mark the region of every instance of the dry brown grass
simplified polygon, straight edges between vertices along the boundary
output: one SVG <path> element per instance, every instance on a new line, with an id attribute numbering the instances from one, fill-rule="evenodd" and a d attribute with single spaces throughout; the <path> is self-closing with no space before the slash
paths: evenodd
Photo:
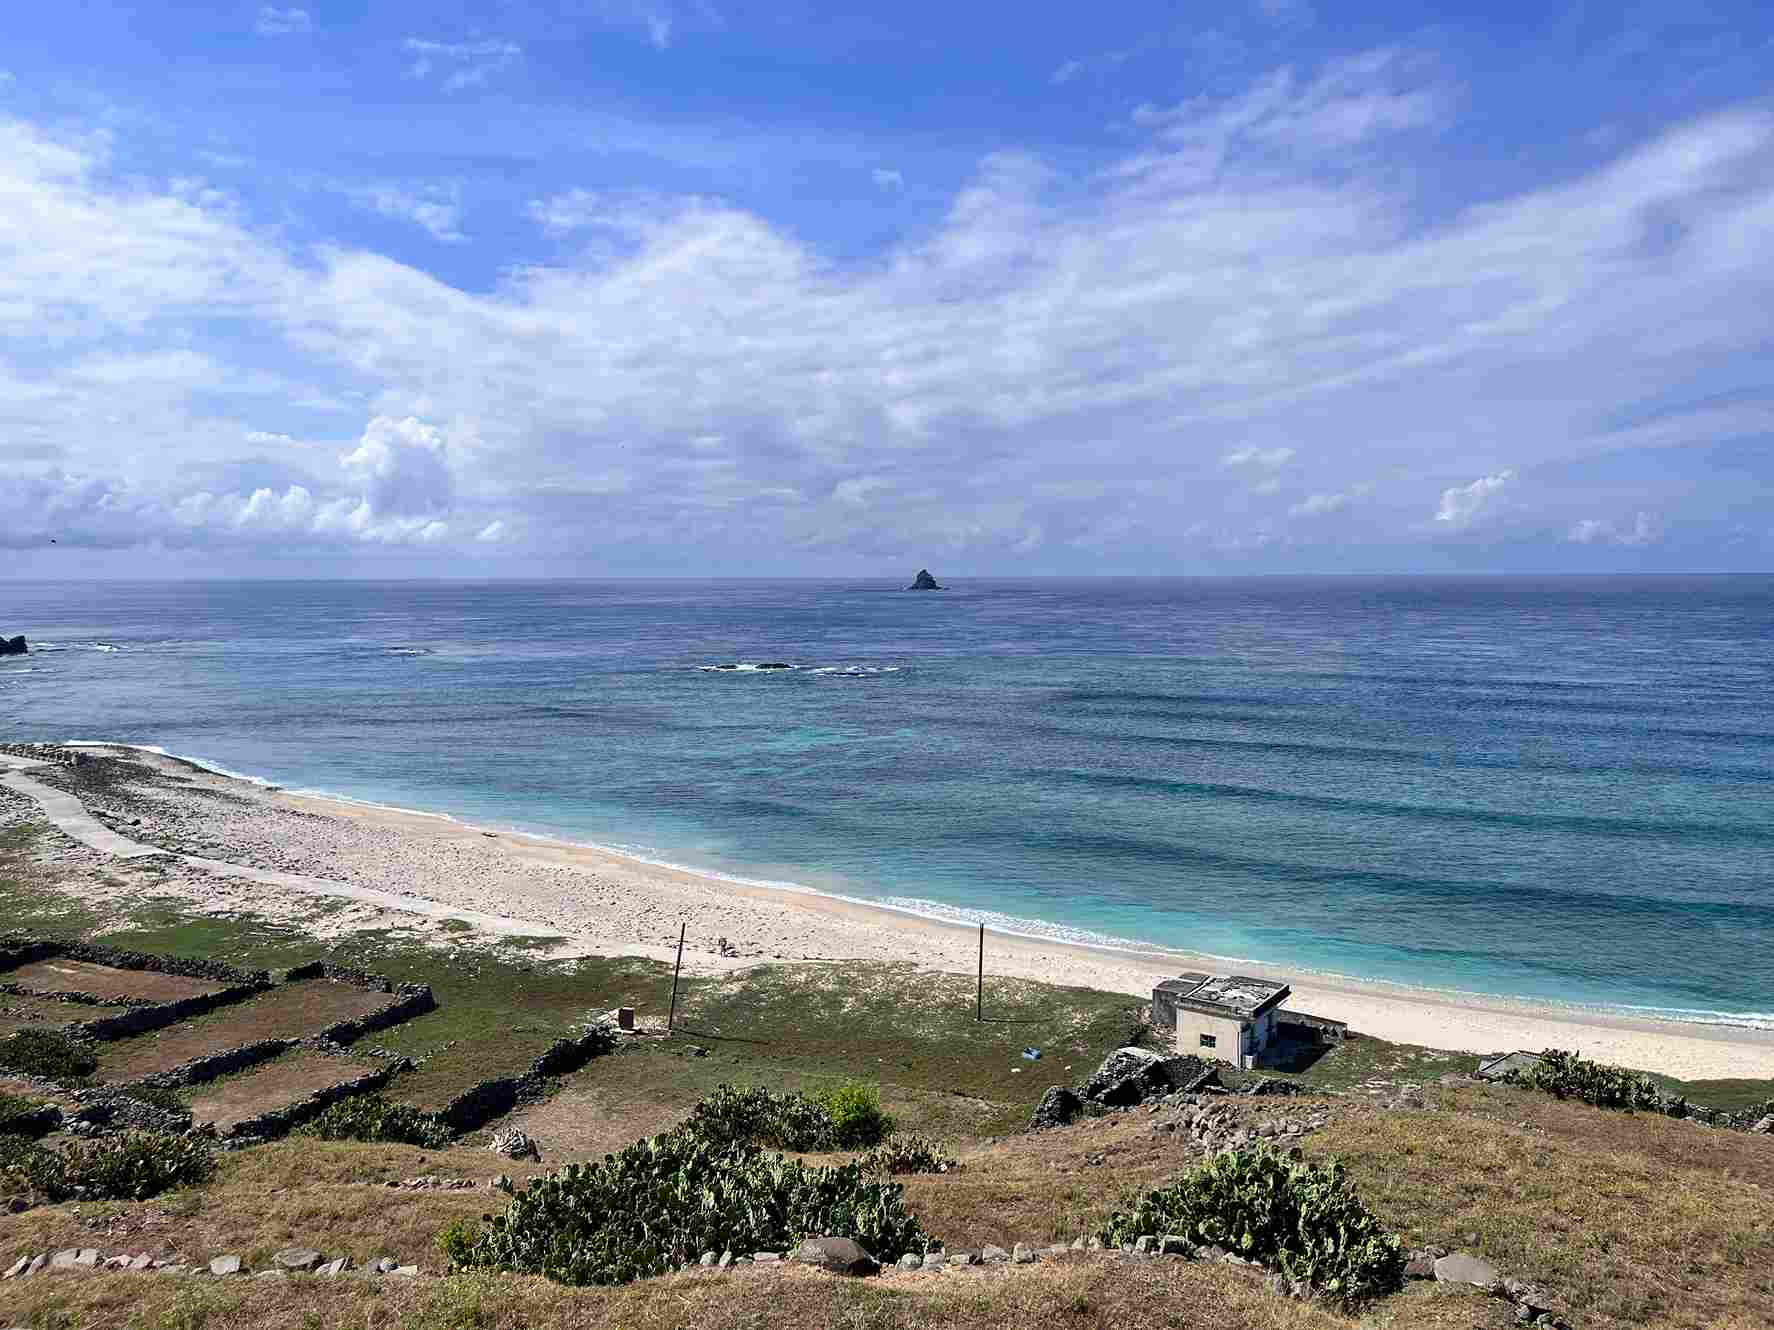
<path id="1" fill-rule="evenodd" d="M 1583 1327 L 1649 1326 L 1725 1330 L 1774 1327 L 1774 1140 L 1655 1117 L 1594 1109 L 1517 1090 L 1484 1087 L 1447 1094 L 1442 1112 L 1342 1118 L 1308 1144 L 1310 1151 L 1344 1156 L 1364 1197 L 1393 1227 L 1416 1240 L 1475 1247 L 1508 1271 L 1540 1281 L 1568 1300 Z"/>
<path id="2" fill-rule="evenodd" d="M 196 1283 L 145 1276 L 42 1276 L 24 1285 L 16 1314 L 34 1325 L 201 1327 L 205 1330 L 553 1330 L 678 1330 L 975 1330 L 1081 1330 L 1102 1326 L 1150 1327 L 1154 1330 L 1334 1330 L 1350 1323 L 1323 1310 L 1271 1297 L 1249 1272 L 1172 1263 L 1126 1264 L 1111 1258 L 1072 1258 L 1039 1266 L 857 1281 L 792 1267 L 674 1276 L 613 1289 L 565 1289 L 538 1279 L 492 1276 L 423 1281 L 311 1279 Z M 1494 1324 L 1470 1316 L 1444 1325 Z"/>
<path id="3" fill-rule="evenodd" d="M 7 973 L 5 978 L 26 988 L 46 992 L 83 992 L 105 997 L 137 998 L 155 1002 L 167 1002 L 221 991 L 227 984 L 149 971 L 125 970 L 72 959 L 55 958 L 22 966 Z"/>
<path id="4" fill-rule="evenodd" d="M 315 1032 L 339 1020 L 366 1014 L 393 1000 L 387 995 L 324 979 L 279 986 L 245 1002 L 218 1010 L 191 1022 L 106 1045 L 100 1049 L 98 1077 L 106 1081 L 125 1081 L 175 1066 L 191 1058 L 264 1039 L 298 1037 Z"/>
<path id="5" fill-rule="evenodd" d="M 242 1120 L 288 1104 L 318 1090 L 361 1075 L 371 1069 L 371 1063 L 354 1059 L 296 1050 L 246 1072 L 198 1087 L 189 1100 L 196 1123 L 213 1123 L 223 1130 Z"/>

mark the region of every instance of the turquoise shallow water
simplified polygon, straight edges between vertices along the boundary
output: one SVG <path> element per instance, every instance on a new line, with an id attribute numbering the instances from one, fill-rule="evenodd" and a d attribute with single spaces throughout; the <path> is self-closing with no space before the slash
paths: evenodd
<path id="1" fill-rule="evenodd" d="M 272 781 L 616 846 L 664 860 L 1074 938 L 1132 941 L 1395 982 L 1774 1026 L 1774 578 L 1373 579 L 976 582 L 917 596 L 886 584 L 831 582 L 0 584 L 0 632 L 27 632 L 39 649 L 0 664 L 0 733 L 17 740 L 101 739 L 146 744 Z M 790 670 L 707 668 L 770 661 Z"/>

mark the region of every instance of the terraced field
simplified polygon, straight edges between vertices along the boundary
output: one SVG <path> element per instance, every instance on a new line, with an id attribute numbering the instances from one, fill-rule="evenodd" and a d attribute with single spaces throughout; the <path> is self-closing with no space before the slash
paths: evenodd
<path id="1" fill-rule="evenodd" d="M 39 992 L 78 992 L 159 1003 L 174 1001 L 221 991 L 227 984 L 144 970 L 128 970 L 58 957 L 21 966 L 5 973 L 4 978 L 27 989 Z"/>
<path id="2" fill-rule="evenodd" d="M 102 1081 L 125 1082 L 174 1067 L 189 1059 L 265 1039 L 301 1037 L 315 1033 L 341 1020 L 362 1016 L 389 1003 L 392 996 L 329 980 L 319 979 L 278 986 L 258 996 L 173 1027 L 104 1045 L 100 1048 L 98 1076 Z"/>
<path id="3" fill-rule="evenodd" d="M 129 1009 L 123 1006 L 76 1004 L 41 997 L 0 994 L 0 1038 L 24 1029 L 54 1029 L 72 1023 L 119 1014 Z"/>
<path id="4" fill-rule="evenodd" d="M 213 1123 L 223 1131 L 242 1121 L 300 1100 L 314 1092 L 361 1075 L 375 1067 L 372 1060 L 321 1054 L 304 1050 L 294 1051 L 242 1073 L 192 1088 L 187 1097 L 196 1123 Z"/>

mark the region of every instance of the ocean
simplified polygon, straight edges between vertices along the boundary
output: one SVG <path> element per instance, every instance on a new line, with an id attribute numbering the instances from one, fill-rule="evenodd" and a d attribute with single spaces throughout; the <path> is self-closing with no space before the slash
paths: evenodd
<path id="1" fill-rule="evenodd" d="M 0 661 L 0 736 L 13 741 L 105 740 L 145 745 L 275 783 L 564 837 L 753 881 L 778 882 L 1069 941 L 1166 946 L 1318 973 L 1774 1028 L 1774 577 L 959 580 L 943 592 L 909 593 L 891 581 L 0 583 L 0 634 L 26 633 L 34 653 Z"/>

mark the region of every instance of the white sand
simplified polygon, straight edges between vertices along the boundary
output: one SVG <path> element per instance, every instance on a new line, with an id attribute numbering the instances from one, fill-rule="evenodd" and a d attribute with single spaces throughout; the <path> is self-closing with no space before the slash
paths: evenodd
<path id="1" fill-rule="evenodd" d="M 138 787 L 136 794 L 154 800 L 127 831 L 134 838 L 218 859 L 374 889 L 317 919 L 311 896 L 286 898 L 274 884 L 244 884 L 188 868 L 169 872 L 158 889 L 182 893 L 201 908 L 300 920 L 320 934 L 405 923 L 440 943 L 438 907 L 481 916 L 476 935 L 525 932 L 565 938 L 555 955 L 632 955 L 671 960 L 681 924 L 687 928 L 685 967 L 706 974 L 765 961 L 850 958 L 913 962 L 930 969 L 973 973 L 978 938 L 975 929 L 827 896 L 748 884 L 651 864 L 604 850 L 504 832 L 493 835 L 450 819 L 274 791 L 155 758 L 154 765 L 181 782 Z M 1622 1018 L 1575 1009 L 1280 973 L 1244 964 L 1239 971 L 1290 980 L 1290 1008 L 1345 1021 L 1358 1031 L 1394 1041 L 1474 1053 L 1562 1046 L 1610 1062 L 1687 1078 L 1774 1077 L 1774 1032 Z M 1213 958 L 1180 953 L 1115 951 L 987 933 L 987 973 L 1146 995 L 1158 979 L 1189 969 L 1225 968 Z M 718 954 L 720 937 L 737 947 L 737 959 Z M 409 918 L 387 894 L 412 899 Z"/>

